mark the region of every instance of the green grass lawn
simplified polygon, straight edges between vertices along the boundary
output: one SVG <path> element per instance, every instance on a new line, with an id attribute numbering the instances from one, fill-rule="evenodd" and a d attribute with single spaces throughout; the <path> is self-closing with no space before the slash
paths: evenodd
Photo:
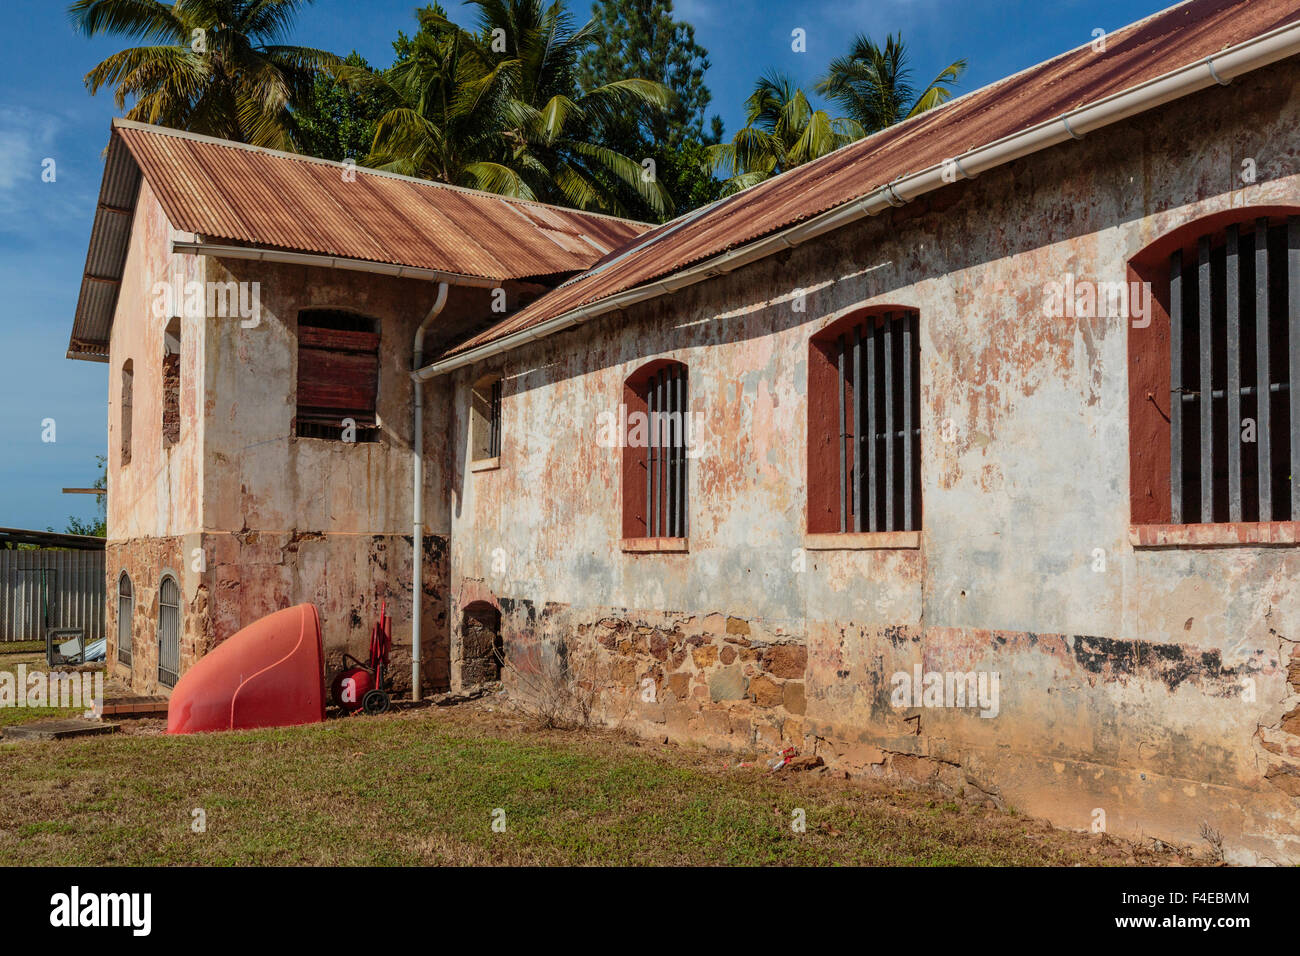
<path id="1" fill-rule="evenodd" d="M 48 673 L 44 652 L 44 643 L 39 641 L 0 644 L 0 672 L 14 673 L 16 682 L 19 664 L 25 664 L 28 675 L 35 672 Z M 9 726 L 43 719 L 78 716 L 84 713 L 87 708 L 81 707 L 71 709 L 55 707 L 21 707 L 5 706 L 0 708 L 0 727 Z M 17 688 L 18 692 L 22 693 L 22 688 Z"/>
<path id="2" fill-rule="evenodd" d="M 724 769 L 726 756 L 632 740 L 610 734 L 533 730 L 498 713 L 419 709 L 377 718 L 354 717 L 309 727 L 176 737 L 135 733 L 57 742 L 0 742 L 0 773 L 7 797 L 0 806 L 0 865 L 59 864 L 627 864 L 1086 864 L 1172 861 L 1107 839 L 1066 833 L 1010 813 L 967 806 L 920 793 L 799 775 L 776 777 L 754 770 Z M 789 825 L 797 808 L 806 812 L 806 833 L 795 833 Z M 192 832 L 195 809 L 206 812 L 206 832 Z M 505 832 L 493 832 L 493 810 L 504 810 Z"/>

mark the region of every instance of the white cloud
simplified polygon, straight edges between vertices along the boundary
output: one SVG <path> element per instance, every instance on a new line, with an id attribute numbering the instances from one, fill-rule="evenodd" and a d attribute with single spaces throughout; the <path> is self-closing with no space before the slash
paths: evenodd
<path id="1" fill-rule="evenodd" d="M 98 189 L 98 175 L 88 181 L 85 158 L 66 145 L 70 127 L 61 114 L 37 111 L 26 107 L 0 104 L 0 236 L 25 236 L 30 241 L 52 240 L 55 234 L 84 234 L 89 228 L 87 215 Z M 53 159 L 55 179 L 51 182 L 43 178 L 46 159 Z"/>
<path id="2" fill-rule="evenodd" d="M 689 23 L 697 28 L 710 24 L 715 20 L 717 11 L 716 6 L 711 0 L 674 0 L 672 16 L 675 20 Z"/>
<path id="3" fill-rule="evenodd" d="M 22 107 L 0 105 L 0 196 L 6 196 L 41 181 L 42 161 L 48 157 L 53 158 L 55 141 L 62 122 L 55 116 Z"/>

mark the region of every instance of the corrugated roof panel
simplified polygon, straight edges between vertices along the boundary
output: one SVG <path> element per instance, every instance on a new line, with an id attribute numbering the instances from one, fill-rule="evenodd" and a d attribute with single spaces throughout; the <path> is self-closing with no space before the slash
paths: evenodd
<path id="1" fill-rule="evenodd" d="M 594 235 L 609 249 L 645 232 L 647 225 L 617 218 L 508 199 L 486 193 L 222 141 L 145 124 L 115 120 L 100 191 L 100 203 L 133 210 L 142 172 L 175 230 L 224 241 L 396 265 L 501 281 L 580 273 L 603 255 L 600 249 L 586 244 L 551 241 L 556 231 Z M 114 213 L 125 225 L 100 210 L 96 215 L 87 254 L 87 275 L 121 278 L 132 216 Z M 116 285 L 106 294 L 83 280 L 73 331 L 74 353 L 89 353 L 106 343 L 116 301 Z M 355 181 L 344 181 L 344 170 L 355 174 Z M 546 221 L 546 236 L 534 220 Z"/>
<path id="2" fill-rule="evenodd" d="M 569 231 L 596 230 L 626 240 L 646 230 L 642 224 L 570 210 L 520 203 L 489 194 L 355 168 L 356 184 L 342 181 L 343 165 L 119 121 L 114 127 L 142 167 L 174 227 L 216 240 L 225 239 L 321 254 L 420 267 L 480 277 L 504 279 L 582 270 L 591 264 L 592 256 L 579 248 L 537 261 L 537 236 L 501 226 L 513 220 L 512 207 L 529 209 Z M 350 196 L 351 186 L 369 187 L 371 196 Z M 427 235 L 425 243 L 412 243 L 412 228 Z"/>
<path id="3" fill-rule="evenodd" d="M 391 194 L 393 203 L 417 225 L 436 248 L 432 260 L 455 260 L 461 266 L 457 271 L 470 275 L 501 278 L 511 274 L 512 267 L 531 272 L 524 247 L 517 236 L 510 236 L 510 262 L 490 251 L 489 244 L 492 236 L 506 232 L 480 210 L 478 204 L 467 201 L 456 191 L 424 189 L 405 182 L 390 180 L 379 185 L 380 190 Z M 504 203 L 494 203 L 491 208 L 501 214 Z"/>
<path id="4" fill-rule="evenodd" d="M 685 216 L 625 245 L 646 247 L 618 255 L 538 299 L 511 317 L 446 352 L 449 356 L 533 327 L 570 310 L 653 281 L 816 216 L 861 197 L 903 175 L 932 167 L 949 158 L 1033 127 L 1086 104 L 1133 87 L 1300 19 L 1300 0 L 1191 0 L 1107 35 L 1105 52 L 1095 52 L 1089 44 L 965 96 L 723 200 L 693 221 Z"/>

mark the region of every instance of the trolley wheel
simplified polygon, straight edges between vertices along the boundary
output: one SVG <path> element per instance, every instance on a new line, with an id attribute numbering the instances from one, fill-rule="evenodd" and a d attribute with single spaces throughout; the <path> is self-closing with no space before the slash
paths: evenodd
<path id="1" fill-rule="evenodd" d="M 364 694 L 362 700 L 362 708 L 367 715 L 376 715 L 384 713 L 390 709 L 391 699 L 387 693 L 378 689 L 371 689 Z"/>

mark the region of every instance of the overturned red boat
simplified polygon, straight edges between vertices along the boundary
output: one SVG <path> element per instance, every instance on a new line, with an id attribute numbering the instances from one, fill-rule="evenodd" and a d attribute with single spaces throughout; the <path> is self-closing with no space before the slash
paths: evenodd
<path id="1" fill-rule="evenodd" d="M 319 615 L 313 604 L 305 603 L 277 611 L 239 631 L 193 665 L 176 683 L 168 707 L 168 734 L 182 734 L 222 730 L 298 725 L 319 722 L 325 718 L 324 657 Z"/>

